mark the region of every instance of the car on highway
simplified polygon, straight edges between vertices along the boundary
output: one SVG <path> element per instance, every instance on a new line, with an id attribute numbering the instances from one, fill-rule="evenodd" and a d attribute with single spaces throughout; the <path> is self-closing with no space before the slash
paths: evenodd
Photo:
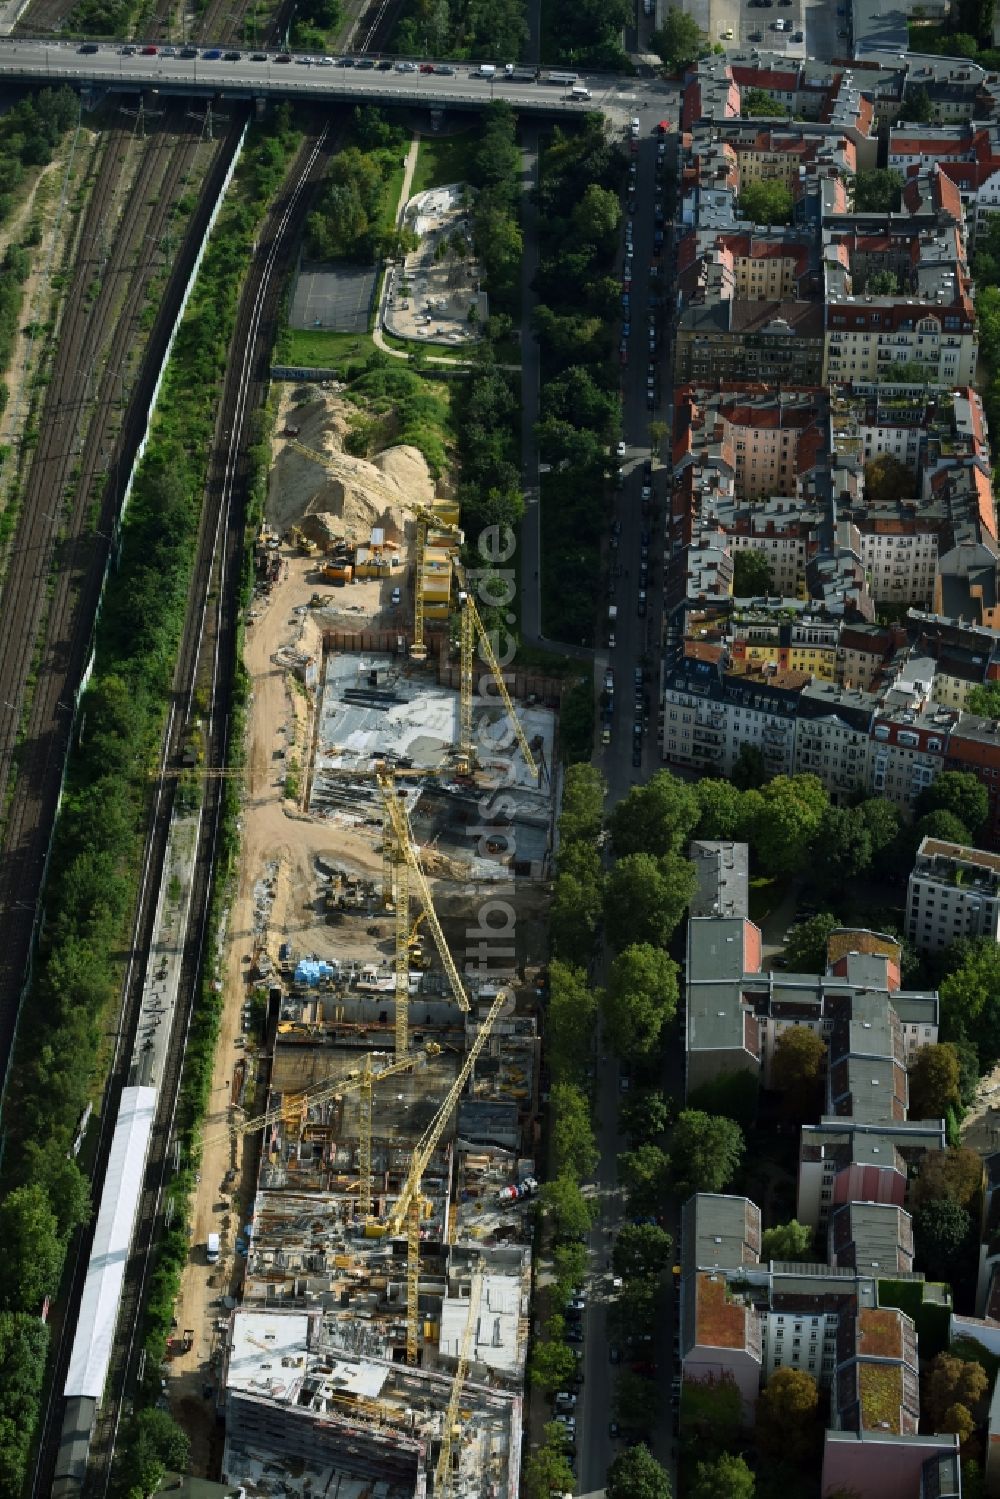
<path id="1" fill-rule="evenodd" d="M 640 589 L 637 598 L 637 614 L 639 618 L 645 618 L 647 610 L 647 598 L 645 589 Z"/>
<path id="2" fill-rule="evenodd" d="M 420 74 L 433 74 L 435 71 L 435 66 L 430 63 L 421 63 L 419 68 Z"/>
<path id="3" fill-rule="evenodd" d="M 236 51 L 228 51 L 223 54 L 223 60 L 232 62 L 241 60 L 242 53 Z"/>
<path id="4" fill-rule="evenodd" d="M 267 62 L 267 53 L 252 53 L 248 59 L 253 62 Z M 319 58 L 317 64 L 323 66 L 328 65 L 332 65 L 332 59 L 324 58 Z"/>
<path id="5" fill-rule="evenodd" d="M 339 59 L 336 66 L 343 68 L 353 68 L 355 65 L 355 61 L 353 57 L 346 57 L 346 56 Z"/>
<path id="6" fill-rule="evenodd" d="M 278 64 L 287 64 L 291 62 L 291 55 L 287 53 L 283 53 L 276 55 L 274 61 Z"/>
<path id="7" fill-rule="evenodd" d="M 89 42 L 85 42 L 77 49 L 80 54 L 91 55 L 95 54 L 99 51 L 99 47 L 97 43 Z"/>
<path id="8" fill-rule="evenodd" d="M 222 55 L 221 49 L 213 48 L 204 52 L 202 55 L 202 60 L 220 60 Z"/>
<path id="9" fill-rule="evenodd" d="M 178 56 L 184 60 L 190 60 L 196 58 L 198 55 L 197 49 L 192 47 L 185 47 L 180 49 Z"/>
<path id="10" fill-rule="evenodd" d="M 377 70 L 386 72 L 392 70 L 392 61 L 388 58 L 384 58 L 379 60 L 376 66 Z"/>
<path id="11" fill-rule="evenodd" d="M 616 456 L 620 459 L 625 457 L 626 453 L 626 442 L 621 438 L 616 444 L 615 451 Z"/>
<path id="12" fill-rule="evenodd" d="M 444 64 L 442 65 L 437 65 L 436 71 L 439 75 L 448 76 L 454 76 L 456 70 L 452 66 Z"/>
<path id="13" fill-rule="evenodd" d="M 156 56 L 158 51 L 157 47 L 154 45 L 149 45 L 142 47 L 140 55 L 145 56 Z"/>
<path id="14" fill-rule="evenodd" d="M 418 65 L 411 61 L 401 61 L 396 63 L 396 71 L 400 73 L 418 73 Z"/>

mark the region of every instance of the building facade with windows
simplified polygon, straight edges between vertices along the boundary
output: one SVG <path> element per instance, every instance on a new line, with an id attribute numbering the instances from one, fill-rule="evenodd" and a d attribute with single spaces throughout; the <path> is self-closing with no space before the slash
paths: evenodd
<path id="1" fill-rule="evenodd" d="M 926 837 L 921 841 L 907 887 L 906 936 L 919 952 L 940 951 L 961 937 L 981 938 L 1000 943 L 1000 856 L 969 846 Z"/>

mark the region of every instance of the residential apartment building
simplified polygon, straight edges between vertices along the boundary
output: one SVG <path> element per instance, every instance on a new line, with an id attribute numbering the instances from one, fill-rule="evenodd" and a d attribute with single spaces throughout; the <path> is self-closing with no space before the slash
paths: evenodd
<path id="1" fill-rule="evenodd" d="M 861 690 L 815 680 L 800 693 L 796 711 L 795 772 L 817 774 L 827 789 L 834 804 L 846 803 L 856 798 L 858 786 L 868 784 L 871 749 L 871 729 L 879 704 L 878 696 Z"/>
<path id="2" fill-rule="evenodd" d="M 982 938 L 1000 943 L 1000 856 L 973 847 L 925 837 L 921 841 L 907 887 L 906 936 L 919 952 L 938 952 L 961 937 Z"/>
<path id="3" fill-rule="evenodd" d="M 674 334 L 674 380 L 679 383 L 745 379 L 755 383 L 814 386 L 822 382 L 824 367 L 824 309 L 819 301 L 752 301 L 727 298 L 708 304 L 689 306 L 681 311 Z"/>

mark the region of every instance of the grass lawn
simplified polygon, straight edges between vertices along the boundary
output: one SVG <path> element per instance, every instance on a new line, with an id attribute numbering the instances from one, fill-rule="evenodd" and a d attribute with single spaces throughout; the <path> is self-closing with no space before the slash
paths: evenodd
<path id="1" fill-rule="evenodd" d="M 469 154 L 479 138 L 478 130 L 471 128 L 460 133 L 447 136 L 421 136 L 418 155 L 412 183 L 411 195 L 448 184 L 467 180 Z"/>
<path id="2" fill-rule="evenodd" d="M 297 330 L 289 328 L 283 332 L 275 362 L 289 365 L 322 368 L 335 368 L 350 360 L 366 360 L 374 348 L 371 335 L 318 329 Z"/>

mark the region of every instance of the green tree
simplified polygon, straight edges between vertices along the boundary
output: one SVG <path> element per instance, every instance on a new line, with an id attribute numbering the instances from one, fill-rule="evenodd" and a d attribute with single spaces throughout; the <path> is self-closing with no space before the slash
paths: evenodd
<path id="1" fill-rule="evenodd" d="M 758 1401 L 756 1412 L 755 1435 L 761 1451 L 772 1458 L 785 1459 L 794 1463 L 803 1463 L 816 1455 L 820 1430 L 818 1419 L 819 1398 L 815 1379 L 805 1371 L 783 1366 L 773 1372 Z"/>
<path id="2" fill-rule="evenodd" d="M 745 1128 L 753 1127 L 757 1119 L 759 1096 L 759 1083 L 757 1074 L 741 1068 L 735 1068 L 722 1071 L 709 1081 L 689 1091 L 688 1102 L 690 1107 L 712 1114 L 724 1115 Z"/>
<path id="3" fill-rule="evenodd" d="M 795 929 L 785 946 L 786 967 L 793 972 L 819 974 L 825 973 L 827 961 L 827 945 L 830 934 L 842 924 L 836 916 L 828 912 L 822 912 L 811 918 Z"/>
<path id="4" fill-rule="evenodd" d="M 573 1469 L 563 1450 L 565 1444 L 562 1438 L 554 1437 L 552 1442 L 547 1442 L 540 1447 L 530 1451 L 525 1460 L 524 1469 L 525 1492 L 529 1499 L 550 1499 L 551 1494 L 572 1492 L 575 1482 Z"/>
<path id="5" fill-rule="evenodd" d="M 694 1484 L 689 1491 L 690 1499 L 755 1499 L 756 1485 L 754 1474 L 740 1455 L 725 1453 L 711 1462 L 699 1462 L 696 1467 Z"/>
<path id="6" fill-rule="evenodd" d="M 922 1401 L 931 1430 L 940 1431 L 949 1429 L 943 1424 L 950 1408 L 958 1402 L 973 1413 L 985 1415 L 984 1405 L 989 1389 L 990 1382 L 985 1367 L 978 1361 L 957 1358 L 942 1351 L 922 1367 Z"/>
<path id="7" fill-rule="evenodd" d="M 891 859 L 891 852 L 902 825 L 902 814 L 897 806 L 882 799 L 872 799 L 862 802 L 856 809 L 867 830 L 871 841 L 873 864 L 877 867 Z"/>
<path id="8" fill-rule="evenodd" d="M 730 779 L 734 787 L 744 792 L 761 788 L 766 784 L 768 777 L 761 750 L 756 746 L 746 743 L 741 746 L 734 763 Z"/>
<path id="9" fill-rule="evenodd" d="M 771 93 L 759 88 L 748 88 L 741 90 L 741 114 L 746 117 L 767 117 L 774 118 L 787 115 L 788 111 Z"/>
<path id="10" fill-rule="evenodd" d="M 0 1316 L 0 1493 L 7 1499 L 15 1499 L 21 1492 L 38 1415 L 38 1407 L 43 1384 L 50 1329 L 36 1315 L 2 1312 Z"/>
<path id="11" fill-rule="evenodd" d="M 942 1151 L 926 1152 L 921 1160 L 918 1174 L 910 1189 L 911 1205 L 915 1208 L 930 1205 L 938 1201 L 948 1201 L 973 1212 L 977 1211 L 983 1184 L 983 1163 L 977 1152 L 968 1147 L 957 1147 Z"/>
<path id="12" fill-rule="evenodd" d="M 696 783 L 695 787 L 701 811 L 695 832 L 698 839 L 713 840 L 726 840 L 738 837 L 742 826 L 742 792 L 728 780 L 705 778 Z"/>
<path id="13" fill-rule="evenodd" d="M 634 1145 L 654 1141 L 665 1133 L 673 1116 L 673 1106 L 659 1090 L 630 1092 L 624 1100 L 620 1113 L 621 1128 Z"/>
<path id="14" fill-rule="evenodd" d="M 955 1277 L 963 1259 L 967 1258 L 973 1235 L 973 1221 L 970 1214 L 955 1202 L 944 1199 L 927 1203 L 914 1214 L 915 1258 L 928 1279 L 950 1281 Z"/>
<path id="15" fill-rule="evenodd" d="M 705 39 L 695 20 L 683 11 L 675 7 L 669 7 L 660 29 L 652 33 L 649 39 L 649 46 L 660 58 L 669 71 L 676 72 L 704 54 L 707 48 Z"/>
<path id="16" fill-rule="evenodd" d="M 718 1378 L 683 1381 L 680 1411 L 680 1426 L 686 1454 L 694 1461 L 699 1458 L 709 1460 L 738 1445 L 744 1422 L 742 1395 L 731 1374 Z"/>
<path id="17" fill-rule="evenodd" d="M 609 1043 L 618 1055 L 637 1060 L 652 1055 L 658 1047 L 664 1026 L 675 1017 L 678 995 L 677 966 L 662 949 L 646 944 L 634 944 L 622 950 L 613 960 L 604 997 L 604 1016 Z"/>
<path id="18" fill-rule="evenodd" d="M 794 205 L 791 191 L 779 180 L 750 180 L 740 191 L 738 206 L 740 213 L 755 225 L 771 226 L 791 223 Z"/>
<path id="19" fill-rule="evenodd" d="M 58 1287 L 64 1261 L 64 1246 L 59 1236 L 58 1221 L 45 1192 L 40 1186 L 31 1184 L 13 1189 L 0 1203 L 0 1242 L 3 1246 L 3 1255 L 0 1261 L 0 1301 L 5 1310 L 39 1314 L 45 1297 L 54 1295 Z"/>
<path id="20" fill-rule="evenodd" d="M 552 904 L 550 910 L 550 940 L 554 951 L 560 954 L 580 956 L 589 954 L 593 949 L 603 909 L 603 894 L 601 885 L 571 873 L 558 873 L 554 883 Z"/>
<path id="21" fill-rule="evenodd" d="M 646 784 L 632 786 L 624 798 L 616 804 L 608 821 L 616 856 L 645 853 L 658 857 L 668 852 L 680 852 L 684 850 L 699 819 L 701 808 L 696 787 L 679 779 L 666 770 L 656 771 Z"/>
<path id="22" fill-rule="evenodd" d="M 792 776 L 778 775 L 762 789 L 763 815 L 754 823 L 753 842 L 756 854 L 765 872 L 771 875 L 787 875 L 799 872 L 809 867 L 812 861 L 810 852 L 828 805 L 827 793 L 818 778 L 808 773 Z"/>
<path id="23" fill-rule="evenodd" d="M 546 1027 L 546 1049 L 553 1077 L 558 1083 L 581 1077 L 590 1059 L 597 1013 L 597 997 L 589 987 L 584 970 L 554 958 L 549 967 L 549 999 Z"/>
<path id="24" fill-rule="evenodd" d="M 915 1119 L 943 1118 L 959 1101 L 959 1082 L 960 1072 L 958 1055 L 954 1047 L 946 1043 L 924 1045 L 917 1051 L 909 1068 L 909 1117 Z"/>
<path id="25" fill-rule="evenodd" d="M 618 1232 L 612 1256 L 614 1273 L 626 1280 L 637 1280 L 651 1282 L 671 1263 L 672 1237 L 656 1225 L 626 1223 Z"/>
<path id="26" fill-rule="evenodd" d="M 968 712 L 984 717 L 994 719 L 1000 718 L 1000 682 L 992 682 L 975 686 L 968 691 L 965 706 Z"/>
<path id="27" fill-rule="evenodd" d="M 656 1429 L 659 1414 L 660 1396 L 655 1383 L 628 1369 L 623 1369 L 619 1373 L 615 1383 L 614 1398 L 615 1415 L 621 1427 L 631 1432 L 645 1435 Z"/>
<path id="28" fill-rule="evenodd" d="M 900 294 L 899 277 L 892 270 L 882 270 L 870 274 L 864 284 L 864 290 L 866 294 L 875 295 L 896 296 Z"/>
<path id="29" fill-rule="evenodd" d="M 1000 1055 L 1000 1008 L 995 999 L 1000 991 L 1000 947 L 988 940 L 975 942 L 966 953 L 960 966 L 944 978 L 939 987 L 942 1022 L 948 1035 L 961 1034 L 973 1041 L 977 1048 L 981 1067 L 986 1070 Z"/>
<path id="30" fill-rule="evenodd" d="M 43 1189 L 56 1216 L 58 1237 L 65 1243 L 76 1228 L 88 1222 L 91 1215 L 90 1184 L 79 1168 L 73 1157 L 46 1150 L 38 1140 L 29 1140 L 24 1144 L 15 1184 L 32 1184 Z"/>
<path id="31" fill-rule="evenodd" d="M 856 212 L 894 213 L 899 211 L 903 181 L 902 175 L 895 170 L 879 168 L 855 173 L 851 180 L 853 187 Z"/>
<path id="32" fill-rule="evenodd" d="M 552 1145 L 557 1175 L 567 1175 L 578 1181 L 594 1172 L 599 1155 L 593 1132 L 588 1101 L 579 1088 L 567 1083 L 555 1083 L 551 1089 Z"/>
<path id="33" fill-rule="evenodd" d="M 740 548 L 733 553 L 733 575 L 732 594 L 734 598 L 746 599 L 770 595 L 774 589 L 774 575 L 772 566 L 764 552 L 745 548 Z"/>
<path id="34" fill-rule="evenodd" d="M 793 1219 L 786 1223 L 763 1231 L 761 1242 L 761 1261 L 811 1261 L 814 1253 L 813 1242 L 813 1229 Z"/>
<path id="35" fill-rule="evenodd" d="M 577 1239 L 585 1236 L 590 1230 L 593 1220 L 593 1209 L 588 1199 L 584 1197 L 577 1181 L 569 1174 L 562 1174 L 543 1184 L 540 1190 L 539 1199 L 543 1213 L 551 1218 L 556 1235 Z"/>
<path id="36" fill-rule="evenodd" d="M 671 1490 L 667 1471 L 653 1458 L 646 1445 L 640 1444 L 620 1454 L 614 1461 L 608 1471 L 606 1485 L 606 1499 L 671 1499 Z"/>
<path id="37" fill-rule="evenodd" d="M 116 1451 L 116 1480 L 122 1492 L 149 1495 L 159 1489 L 167 1471 L 185 1472 L 189 1464 L 190 1444 L 187 1436 L 166 1411 L 151 1407 L 141 1411 L 132 1418 L 125 1433 L 125 1441 L 118 1444 Z"/>
<path id="38" fill-rule="evenodd" d="M 745 1148 L 743 1132 L 734 1121 L 690 1109 L 680 1112 L 672 1137 L 669 1160 L 671 1174 L 677 1193 L 683 1197 L 698 1192 L 720 1193 L 733 1179 L 741 1163 Z"/>
<path id="39" fill-rule="evenodd" d="M 622 212 L 620 196 L 596 183 L 589 183 L 573 212 L 572 220 L 575 233 L 579 241 L 599 244 L 608 242 L 617 234 L 621 222 Z"/>
<path id="40" fill-rule="evenodd" d="M 596 840 L 603 828 L 603 806 L 608 784 L 601 772 L 591 765 L 584 763 L 571 765 L 564 773 L 562 803 L 559 820 L 560 837 L 563 842 Z"/>
<path id="41" fill-rule="evenodd" d="M 534 1346 L 529 1368 L 531 1384 L 546 1393 L 553 1392 L 565 1386 L 575 1371 L 576 1361 L 572 1348 L 561 1342 L 537 1341 Z"/>
<path id="42" fill-rule="evenodd" d="M 927 787 L 921 792 L 916 805 L 917 814 L 921 817 L 936 811 L 945 811 L 950 813 L 975 835 L 987 820 L 989 813 L 989 797 L 986 789 L 972 772 L 944 771 Z"/>
<path id="43" fill-rule="evenodd" d="M 824 812 L 814 842 L 816 865 L 822 876 L 824 883 L 838 889 L 867 870 L 871 864 L 873 856 L 872 838 L 866 821 L 859 809 L 829 806 Z"/>
<path id="44" fill-rule="evenodd" d="M 894 504 L 901 499 L 912 499 L 917 481 L 908 467 L 890 453 L 883 453 L 878 457 L 865 464 L 865 499 L 876 504 Z"/>
<path id="45" fill-rule="evenodd" d="M 801 1123 L 815 1121 L 822 1107 L 825 1072 L 826 1046 L 821 1037 L 805 1025 L 795 1025 L 782 1032 L 775 1047 L 771 1069 L 771 1085 L 784 1095 L 785 1106 L 790 1118 Z"/>
<path id="46" fill-rule="evenodd" d="M 658 1146 L 649 1142 L 619 1156 L 619 1175 L 627 1193 L 630 1210 L 637 1215 L 655 1215 L 661 1209 L 667 1190 L 670 1168 L 670 1157 Z"/>
<path id="47" fill-rule="evenodd" d="M 616 946 L 623 947 L 637 942 L 666 946 L 685 912 L 695 889 L 696 879 L 693 867 L 685 860 L 670 853 L 659 860 L 642 853 L 627 856 L 617 861 L 605 884 L 604 909 L 606 926 Z"/>
<path id="48" fill-rule="evenodd" d="M 904 89 L 902 116 L 909 124 L 929 123 L 933 117 L 933 107 L 927 88 L 923 85 L 909 85 Z"/>

